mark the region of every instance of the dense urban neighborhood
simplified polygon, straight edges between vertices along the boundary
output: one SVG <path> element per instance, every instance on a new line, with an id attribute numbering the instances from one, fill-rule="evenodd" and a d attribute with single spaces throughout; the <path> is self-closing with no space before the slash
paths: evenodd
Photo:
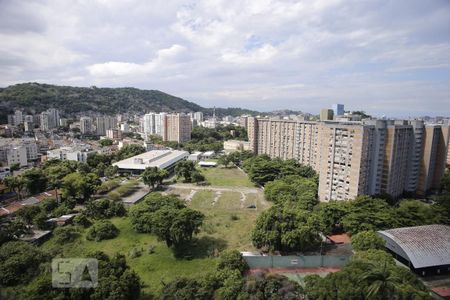
<path id="1" fill-rule="evenodd" d="M 317 115 L 254 116 L 250 115 L 217 117 L 213 108 L 212 114 L 159 112 L 136 114 L 99 115 L 92 113 L 77 117 L 52 108 L 37 114 L 19 108 L 7 117 L 8 124 L 2 125 L 1 152 L 1 247 L 0 282 L 2 298 L 27 299 L 64 298 L 123 299 L 154 297 L 164 299 L 340 299 L 429 299 L 445 296 L 449 289 L 450 243 L 450 172 L 448 168 L 449 120 L 378 120 L 357 112 L 344 111 L 344 106 L 339 104 L 330 109 L 324 109 Z M 51 261 L 57 258 L 95 258 L 98 262 L 98 287 L 83 290 L 55 288 Z"/>

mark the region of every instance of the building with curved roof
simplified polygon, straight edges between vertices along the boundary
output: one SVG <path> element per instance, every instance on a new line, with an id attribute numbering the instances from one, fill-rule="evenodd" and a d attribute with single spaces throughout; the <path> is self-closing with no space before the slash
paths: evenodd
<path id="1" fill-rule="evenodd" d="M 414 271 L 422 275 L 438 274 L 450 271 L 450 226 L 442 225 L 426 225 L 422 226 L 408 227 L 391 229 L 377 232 L 386 242 L 385 247 L 394 254 L 397 259 L 405 263 Z"/>

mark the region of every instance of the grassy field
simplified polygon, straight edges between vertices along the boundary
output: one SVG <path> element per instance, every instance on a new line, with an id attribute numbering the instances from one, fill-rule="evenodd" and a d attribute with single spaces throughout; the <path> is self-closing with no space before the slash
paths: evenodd
<path id="1" fill-rule="evenodd" d="M 186 188 L 172 189 L 169 193 L 178 194 L 185 200 L 190 194 L 193 198 L 185 202 L 188 206 L 205 214 L 205 219 L 200 232 L 185 252 L 190 259 L 176 259 L 171 249 L 151 235 L 137 233 L 132 229 L 129 218 L 115 218 L 111 220 L 120 230 L 119 236 L 114 239 L 98 242 L 86 240 L 84 232 L 75 242 L 65 245 L 57 245 L 52 238 L 41 247 L 60 253 L 63 257 L 83 257 L 88 253 L 94 251 L 102 251 L 110 255 L 117 253 L 125 254 L 130 267 L 137 272 L 144 283 L 144 292 L 153 294 L 157 294 L 165 283 L 182 276 L 197 278 L 215 269 L 216 259 L 214 255 L 225 249 L 236 249 L 244 251 L 250 251 L 255 250 L 251 242 L 251 232 L 258 214 L 270 205 L 264 200 L 263 192 L 258 189 L 249 189 L 252 185 L 244 173 L 237 169 L 216 169 L 203 170 L 211 184 L 231 187 L 227 190 L 216 190 L 206 187 L 202 190 Z M 131 249 L 142 249 L 143 255 L 135 258 L 130 257 Z M 244 187 L 244 189 L 233 191 L 233 187 Z M 150 254 L 148 249 L 154 246 L 154 253 Z M 255 204 L 256 209 L 247 207 Z"/>
<path id="2" fill-rule="evenodd" d="M 199 168 L 206 179 L 211 185 L 224 186 L 237 187 L 235 186 L 248 187 L 253 187 L 255 186 L 248 178 L 246 174 L 237 168 L 230 168 L 217 167 L 213 168 Z"/>
<path id="3" fill-rule="evenodd" d="M 85 240 L 85 233 L 73 243 L 62 245 L 56 245 L 53 238 L 41 246 L 47 250 L 58 249 L 63 257 L 83 257 L 88 253 L 94 251 L 102 251 L 110 255 L 117 253 L 121 253 L 127 255 L 127 261 L 131 268 L 137 272 L 142 280 L 145 284 L 144 291 L 148 293 L 156 293 L 161 289 L 163 282 L 168 282 L 177 277 L 185 276 L 188 277 L 196 277 L 214 270 L 216 259 L 209 256 L 214 250 L 210 239 L 199 237 L 192 250 L 194 254 L 192 259 L 176 259 L 173 255 L 172 251 L 162 242 L 157 241 L 154 236 L 147 234 L 141 234 L 134 232 L 130 223 L 129 218 L 115 218 L 111 220 L 121 232 L 117 238 L 98 242 Z M 142 257 L 131 258 L 129 254 L 132 248 L 144 249 Z M 148 250 L 150 246 L 155 246 L 154 254 L 149 254 Z"/>

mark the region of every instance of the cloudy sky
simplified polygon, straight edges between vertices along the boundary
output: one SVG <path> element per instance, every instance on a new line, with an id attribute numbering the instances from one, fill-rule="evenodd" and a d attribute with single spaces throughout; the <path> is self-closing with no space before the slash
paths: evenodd
<path id="1" fill-rule="evenodd" d="M 79 86 L 117 87 L 130 86 L 147 89 L 157 89 L 206 106 L 242 107 L 266 111 L 276 109 L 292 109 L 315 113 L 322 107 L 329 107 L 334 103 L 343 103 L 350 110 L 364 110 L 375 115 L 399 116 L 438 115 L 450 115 L 450 0 L 320 0 L 314 1 L 236 0 L 174 1 L 168 0 L 116 1 L 112 0 L 46 1 L 16 1 L 0 0 L 0 86 L 30 81 Z"/>

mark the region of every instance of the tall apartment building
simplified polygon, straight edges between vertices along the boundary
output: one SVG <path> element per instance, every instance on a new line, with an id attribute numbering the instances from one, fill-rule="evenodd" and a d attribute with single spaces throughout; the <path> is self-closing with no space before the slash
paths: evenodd
<path id="1" fill-rule="evenodd" d="M 203 112 L 195 112 L 193 115 L 193 119 L 197 121 L 197 123 L 203 122 L 204 119 Z"/>
<path id="2" fill-rule="evenodd" d="M 176 113 L 178 114 L 169 114 L 165 115 L 165 124 L 163 124 L 164 132 L 162 136 L 164 141 L 175 141 L 181 143 L 187 141 L 191 139 L 192 125 L 189 115 Z"/>
<path id="3" fill-rule="evenodd" d="M 251 149 L 257 154 L 267 154 L 273 158 L 295 159 L 301 163 L 312 167 L 319 175 L 319 197 L 321 201 L 353 199 L 357 195 L 368 195 L 387 194 L 396 198 L 405 192 L 424 193 L 432 188 L 436 188 L 443 173 L 446 159 L 450 127 L 441 125 L 424 125 L 422 121 L 399 121 L 371 120 L 364 122 L 338 122 L 332 121 L 318 122 L 266 119 L 259 119 L 251 117 L 248 120 L 248 136 Z"/>
<path id="4" fill-rule="evenodd" d="M 334 120 L 333 119 L 333 114 L 334 114 L 332 109 L 323 108 L 320 112 L 320 121 Z"/>
<path id="5" fill-rule="evenodd" d="M 117 127 L 117 120 L 115 117 L 105 116 L 99 116 L 101 117 L 96 117 L 96 134 L 98 135 L 105 136 L 107 131 L 107 130 L 114 129 Z"/>
<path id="6" fill-rule="evenodd" d="M 46 111 L 42 112 L 40 115 L 40 127 L 42 131 L 47 131 L 58 127 L 60 118 L 59 115 L 59 111 L 55 109 L 51 108 Z"/>
<path id="7" fill-rule="evenodd" d="M 342 104 L 333 104 L 332 109 L 335 117 L 336 116 L 340 116 L 344 115 L 344 105 Z"/>
<path id="8" fill-rule="evenodd" d="M 92 119 L 89 117 L 81 117 L 80 120 L 80 130 L 82 134 L 89 134 L 93 132 L 92 123 Z"/>
<path id="9" fill-rule="evenodd" d="M 153 134 L 159 135 L 162 137 L 166 136 L 165 135 L 166 123 L 166 116 L 167 114 L 163 112 L 164 113 L 149 113 L 144 115 L 143 120 L 143 131 L 146 137 L 149 135 L 155 135 Z"/>

